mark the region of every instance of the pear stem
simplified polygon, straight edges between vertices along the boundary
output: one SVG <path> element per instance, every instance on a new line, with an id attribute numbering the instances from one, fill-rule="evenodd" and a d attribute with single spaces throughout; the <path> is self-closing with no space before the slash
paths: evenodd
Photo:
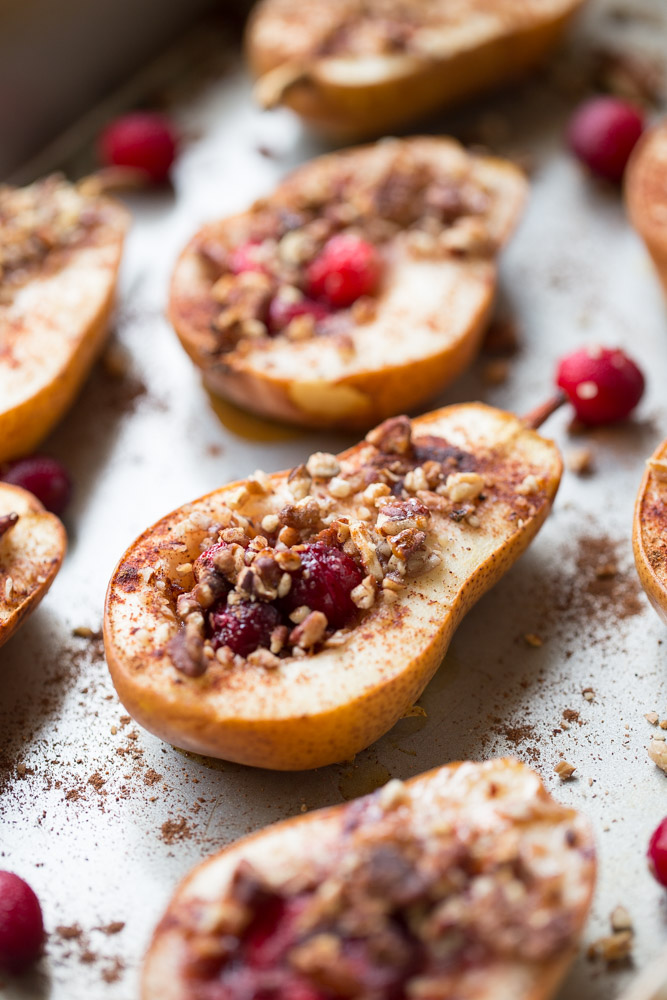
<path id="1" fill-rule="evenodd" d="M 555 395 L 545 402 L 535 407 L 521 418 L 523 423 L 530 429 L 536 430 L 557 410 L 567 401 L 567 397 L 564 391 L 559 390 Z"/>

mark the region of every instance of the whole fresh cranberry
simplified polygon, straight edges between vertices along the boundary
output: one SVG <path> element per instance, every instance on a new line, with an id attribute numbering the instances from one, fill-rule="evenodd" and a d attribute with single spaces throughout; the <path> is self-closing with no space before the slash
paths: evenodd
<path id="1" fill-rule="evenodd" d="M 0 480 L 10 484 L 19 486 L 31 492 L 43 505 L 46 509 L 56 514 L 61 514 L 71 499 L 72 487 L 69 475 L 64 467 L 56 460 L 48 456 L 40 455 L 33 455 L 13 462 L 3 468 Z"/>
<path id="2" fill-rule="evenodd" d="M 651 872 L 659 883 L 663 886 L 667 888 L 667 816 L 658 826 L 651 837 L 649 844 L 647 855 Z"/>
<path id="3" fill-rule="evenodd" d="M 594 173 L 612 182 L 620 182 L 631 153 L 643 131 L 644 119 L 641 110 L 633 104 L 615 97 L 601 96 L 586 101 L 577 109 L 570 120 L 567 133 L 569 145 L 577 157 Z"/>
<path id="4" fill-rule="evenodd" d="M 42 949 L 45 935 L 41 908 L 36 895 L 27 883 L 17 875 L 6 871 L 0 871 L 0 967 L 11 972 L 19 972 L 38 959 Z"/>
<path id="5" fill-rule="evenodd" d="M 281 605 L 287 614 L 303 605 L 326 614 L 329 625 L 335 628 L 343 627 L 355 615 L 357 608 L 351 598 L 351 591 L 362 582 L 364 574 L 353 559 L 340 548 L 320 542 L 315 542 L 306 546 L 301 553 L 301 568 L 292 574 L 292 586 L 286 597 L 282 600 Z"/>
<path id="6" fill-rule="evenodd" d="M 307 270 L 306 292 L 308 296 L 325 301 L 333 308 L 345 308 L 351 305 L 362 296 L 374 294 L 378 287 L 381 275 L 381 263 L 379 254 L 374 245 L 354 235 L 342 233 L 332 237 L 325 245 L 317 257 L 312 261 Z"/>
<path id="7" fill-rule="evenodd" d="M 268 313 L 268 328 L 271 333 L 278 333 L 285 329 L 293 319 L 303 315 L 312 315 L 315 323 L 329 316 L 329 310 L 321 303 L 305 298 L 298 301 L 288 301 L 280 296 L 275 296 L 270 303 Z"/>
<path id="8" fill-rule="evenodd" d="M 168 176 L 176 155 L 178 142 L 175 130 L 171 122 L 164 116 L 156 112 L 138 111 L 123 115 L 110 123 L 103 131 L 99 140 L 99 153 L 101 161 L 106 165 L 129 167 L 143 171 L 154 184 L 164 183 Z"/>
<path id="9" fill-rule="evenodd" d="M 274 605 L 261 602 L 245 602 L 234 605 L 218 604 L 210 613 L 209 620 L 212 631 L 211 641 L 214 649 L 227 645 L 235 654 L 245 657 L 260 647 L 269 648 L 271 633 L 281 622 L 280 614 Z"/>
<path id="10" fill-rule="evenodd" d="M 230 271 L 234 274 L 239 274 L 252 271 L 265 273 L 267 272 L 264 248 L 260 242 L 249 242 L 239 245 L 231 250 L 228 256 L 228 266 Z"/>
<path id="11" fill-rule="evenodd" d="M 614 422 L 626 418 L 635 407 L 643 395 L 645 380 L 638 366 L 621 350 L 597 347 L 579 349 L 560 360 L 557 371 L 557 384 L 567 395 L 579 419 L 586 424 L 601 424 Z"/>

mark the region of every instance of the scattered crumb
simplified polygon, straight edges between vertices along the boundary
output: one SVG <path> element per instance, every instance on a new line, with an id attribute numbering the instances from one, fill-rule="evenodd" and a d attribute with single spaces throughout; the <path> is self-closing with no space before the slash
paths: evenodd
<path id="1" fill-rule="evenodd" d="M 484 339 L 482 350 L 485 354 L 503 357 L 513 356 L 519 349 L 519 340 L 517 326 L 513 320 L 506 318 L 496 318 L 491 322 Z"/>
<path id="2" fill-rule="evenodd" d="M 587 475 L 591 473 L 593 469 L 593 454 L 590 448 L 584 447 L 570 449 L 566 454 L 565 461 L 567 469 L 577 475 Z"/>
<path id="3" fill-rule="evenodd" d="M 589 702 L 593 701 L 595 697 L 595 692 L 593 688 L 587 687 L 582 690 L 582 694 L 585 700 Z"/>
<path id="4" fill-rule="evenodd" d="M 571 779 L 576 769 L 576 767 L 570 763 L 564 760 L 561 760 L 555 765 L 554 770 L 562 781 Z"/>
<path id="5" fill-rule="evenodd" d="M 629 930 L 614 932 L 611 936 L 601 937 L 590 945 L 587 952 L 587 956 L 590 960 L 601 959 L 608 963 L 622 962 L 630 956 L 632 949 L 634 934 Z"/>
<path id="6" fill-rule="evenodd" d="M 102 980 L 109 984 L 117 982 L 122 976 L 125 970 L 125 964 L 122 959 L 115 957 L 112 961 L 110 965 L 102 970 L 101 975 Z"/>
<path id="7" fill-rule="evenodd" d="M 649 757 L 659 768 L 667 773 L 667 744 L 664 739 L 652 738 L 648 748 L 648 753 Z"/>
<path id="8" fill-rule="evenodd" d="M 526 633 L 523 637 L 526 644 L 534 648 L 540 648 L 543 644 L 543 639 L 539 635 L 532 633 Z"/>
<path id="9" fill-rule="evenodd" d="M 93 928 L 109 936 L 117 934 L 125 928 L 125 921 L 113 921 L 108 924 Z"/>
<path id="10" fill-rule="evenodd" d="M 617 563 L 609 562 L 607 563 L 602 563 L 595 567 L 595 575 L 597 579 L 608 579 L 617 575 L 618 570 Z"/>
<path id="11" fill-rule="evenodd" d="M 62 940 L 74 940 L 80 938 L 82 935 L 82 929 L 78 923 L 73 925 L 60 925 L 56 927 L 56 933 Z"/>
<path id="12" fill-rule="evenodd" d="M 619 904 L 612 912 L 610 919 L 611 927 L 614 932 L 627 931 L 633 931 L 633 925 L 632 920 L 626 908 Z"/>
<path id="13" fill-rule="evenodd" d="M 645 714 L 645 719 L 652 725 L 657 725 L 659 720 L 659 716 L 657 712 L 652 711 Z"/>
<path id="14" fill-rule="evenodd" d="M 487 362 L 482 368 L 481 377 L 484 384 L 493 386 L 502 384 L 509 378 L 510 366 L 508 361 L 503 359 L 496 359 Z"/>

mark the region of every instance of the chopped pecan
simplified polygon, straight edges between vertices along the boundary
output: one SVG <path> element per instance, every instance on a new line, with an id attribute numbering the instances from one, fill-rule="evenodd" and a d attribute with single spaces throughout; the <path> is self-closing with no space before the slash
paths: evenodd
<path id="1" fill-rule="evenodd" d="M 377 528 L 383 535 L 396 535 L 405 530 L 425 529 L 430 518 L 430 512 L 427 506 L 416 498 L 411 498 L 405 501 L 396 501 L 381 508 L 377 520 Z"/>
<path id="2" fill-rule="evenodd" d="M 404 562 L 408 562 L 411 557 L 418 551 L 424 547 L 426 540 L 426 534 L 423 530 L 407 529 L 396 535 L 390 536 L 389 540 L 393 555 Z"/>
<path id="3" fill-rule="evenodd" d="M 282 508 L 278 515 L 283 525 L 294 529 L 298 531 L 310 530 L 311 531 L 317 528 L 321 523 L 321 510 L 315 498 L 307 497 L 296 504 L 289 504 Z"/>
<path id="4" fill-rule="evenodd" d="M 378 448 L 382 452 L 387 454 L 408 455 L 411 450 L 411 441 L 412 427 L 410 419 L 406 416 L 397 416 L 387 420 L 367 434 L 366 441 Z"/>
<path id="5" fill-rule="evenodd" d="M 192 677 L 201 676 L 207 669 L 207 660 L 204 654 L 204 619 L 201 612 L 194 612 L 189 615 L 184 628 L 179 631 L 167 644 L 167 652 L 175 668 L 187 676 Z"/>
<path id="6" fill-rule="evenodd" d="M 328 623 L 326 615 L 319 611 L 310 611 L 306 616 L 291 632 L 288 639 L 290 643 L 303 649 L 308 649 L 318 644 L 323 639 Z"/>

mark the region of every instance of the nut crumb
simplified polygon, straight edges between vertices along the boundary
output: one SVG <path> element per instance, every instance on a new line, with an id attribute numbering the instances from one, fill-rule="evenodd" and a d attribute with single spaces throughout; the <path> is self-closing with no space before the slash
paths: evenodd
<path id="1" fill-rule="evenodd" d="M 645 714 L 645 719 L 652 725 L 657 725 L 659 720 L 659 716 L 657 712 L 652 711 Z"/>
<path id="2" fill-rule="evenodd" d="M 572 449 L 567 452 L 565 458 L 565 462 L 567 469 L 577 475 L 583 476 L 590 474 L 593 470 L 593 454 L 590 448 L 582 447 Z"/>
<path id="3" fill-rule="evenodd" d="M 648 747 L 648 754 L 650 759 L 662 770 L 667 773 L 667 744 L 663 739 L 652 738 L 651 742 Z"/>
<path id="4" fill-rule="evenodd" d="M 555 765 L 554 770 L 562 781 L 570 780 L 576 770 L 576 767 L 570 763 L 564 760 L 561 760 Z"/>
<path id="5" fill-rule="evenodd" d="M 534 648 L 538 648 L 544 645 L 544 641 L 539 635 L 532 633 L 526 633 L 523 637 L 526 644 Z"/>
<path id="6" fill-rule="evenodd" d="M 588 687 L 584 689 L 583 688 L 582 693 L 584 699 L 590 702 L 594 700 L 595 696 L 595 692 L 593 688 Z"/>

